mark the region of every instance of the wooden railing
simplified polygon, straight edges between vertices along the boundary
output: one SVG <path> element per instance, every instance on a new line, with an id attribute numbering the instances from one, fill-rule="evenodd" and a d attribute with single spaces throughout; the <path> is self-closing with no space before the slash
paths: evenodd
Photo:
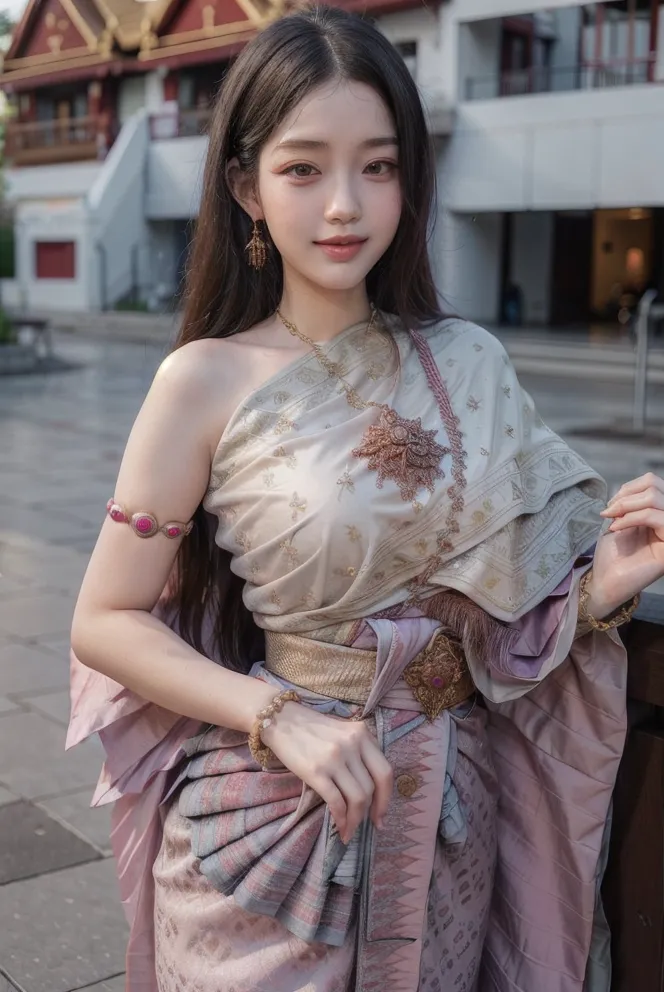
<path id="1" fill-rule="evenodd" d="M 5 155 L 9 163 L 18 166 L 104 158 L 112 141 L 109 117 L 104 114 L 94 116 L 65 118 L 33 123 L 20 123 L 12 122 L 7 125 L 5 137 Z"/>

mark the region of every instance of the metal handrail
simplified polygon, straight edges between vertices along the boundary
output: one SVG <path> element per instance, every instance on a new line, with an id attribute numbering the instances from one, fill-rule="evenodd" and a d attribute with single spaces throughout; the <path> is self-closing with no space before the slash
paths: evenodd
<path id="1" fill-rule="evenodd" d="M 664 318 L 664 304 L 654 304 L 659 292 L 655 289 L 650 289 L 645 291 L 639 303 L 636 324 L 636 354 L 634 384 L 633 411 L 633 430 L 637 433 L 641 433 L 645 430 L 646 418 L 649 333 L 651 320 Z"/>
<path id="2" fill-rule="evenodd" d="M 652 53 L 646 57 L 637 59 L 589 60 L 569 66 L 533 66 L 520 70 L 512 70 L 479 77 L 471 77 L 466 80 L 465 93 L 467 100 L 475 100 L 543 93 L 612 88 L 620 86 L 639 85 L 653 82 L 653 69 L 657 56 Z"/>

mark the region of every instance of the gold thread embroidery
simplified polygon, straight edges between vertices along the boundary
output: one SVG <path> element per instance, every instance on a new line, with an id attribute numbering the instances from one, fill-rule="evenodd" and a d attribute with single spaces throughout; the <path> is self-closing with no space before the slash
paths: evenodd
<path id="1" fill-rule="evenodd" d="M 292 520 L 295 521 L 298 519 L 298 513 L 305 513 L 307 505 L 307 500 L 299 497 L 297 492 L 294 492 L 289 505 L 292 510 Z"/>
<path id="2" fill-rule="evenodd" d="M 349 577 L 353 578 L 357 576 L 358 572 L 357 568 L 354 566 L 347 566 L 343 568 L 338 568 L 334 569 L 334 574 L 338 576 L 345 577 Z"/>
<path id="3" fill-rule="evenodd" d="M 236 541 L 238 545 L 244 553 L 249 553 L 252 549 L 252 542 L 249 536 L 246 531 L 238 531 L 236 535 Z"/>
<path id="4" fill-rule="evenodd" d="M 292 469 L 297 466 L 297 457 L 292 453 L 288 454 L 284 446 L 280 445 L 273 452 L 274 457 L 280 458 L 284 458 L 287 467 Z"/>
<path id="5" fill-rule="evenodd" d="M 279 546 L 281 550 L 285 553 L 288 559 L 289 569 L 292 570 L 299 564 L 299 553 L 292 543 L 292 538 L 289 538 L 282 541 Z"/>
<path id="6" fill-rule="evenodd" d="M 367 376 L 374 381 L 385 375 L 385 368 L 384 364 L 376 362 L 372 362 L 367 369 Z"/>
<path id="7" fill-rule="evenodd" d="M 303 596 L 301 600 L 299 605 L 304 609 L 308 610 L 312 610 L 316 608 L 318 604 L 314 593 L 310 590 Z"/>
<path id="8" fill-rule="evenodd" d="M 347 468 L 341 477 L 337 481 L 337 485 L 340 487 L 339 492 L 339 500 L 346 489 L 353 495 L 355 491 L 355 485 Z"/>
<path id="9" fill-rule="evenodd" d="M 276 434 L 284 434 L 297 429 L 297 423 L 283 414 L 277 421 L 274 426 L 273 431 Z"/>
<path id="10" fill-rule="evenodd" d="M 279 608 L 281 607 L 282 603 L 281 599 L 276 591 L 277 590 L 273 590 L 269 598 L 269 602 L 273 605 Z"/>
<path id="11" fill-rule="evenodd" d="M 351 542 L 356 543 L 361 540 L 361 533 L 357 527 L 353 525 L 347 525 L 348 538 Z"/>

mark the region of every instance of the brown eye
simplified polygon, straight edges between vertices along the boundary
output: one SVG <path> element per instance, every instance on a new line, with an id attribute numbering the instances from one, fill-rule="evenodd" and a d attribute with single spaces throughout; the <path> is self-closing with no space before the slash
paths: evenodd
<path id="1" fill-rule="evenodd" d="M 396 167 L 395 163 L 383 160 L 381 160 L 369 164 L 364 171 L 370 175 L 380 177 L 388 175 L 397 168 Z"/>
<path id="2" fill-rule="evenodd" d="M 292 166 L 286 170 L 286 174 L 294 176 L 296 178 L 308 178 L 314 174 L 314 167 L 304 163 L 299 163 L 293 166 Z"/>

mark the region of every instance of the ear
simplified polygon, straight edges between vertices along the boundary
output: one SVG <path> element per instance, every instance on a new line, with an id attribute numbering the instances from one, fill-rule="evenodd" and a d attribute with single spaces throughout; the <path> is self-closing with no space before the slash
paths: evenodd
<path id="1" fill-rule="evenodd" d="M 254 222 L 263 218 L 263 213 L 253 177 L 240 168 L 239 160 L 235 157 L 227 163 L 225 172 L 228 185 L 235 200 Z"/>

